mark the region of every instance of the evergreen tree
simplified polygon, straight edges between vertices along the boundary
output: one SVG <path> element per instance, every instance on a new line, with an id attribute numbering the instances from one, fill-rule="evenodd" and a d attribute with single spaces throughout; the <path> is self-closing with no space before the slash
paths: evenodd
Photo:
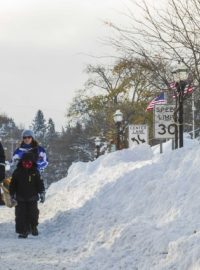
<path id="1" fill-rule="evenodd" d="M 49 118 L 46 129 L 46 139 L 49 140 L 50 140 L 56 137 L 55 124 L 53 120 L 51 119 L 53 118 Z"/>
<path id="2" fill-rule="evenodd" d="M 6 157 L 7 160 L 11 160 L 13 153 L 14 149 L 18 146 L 21 141 L 21 138 L 22 130 L 16 126 L 14 120 L 5 115 L 0 115 L 0 138 L 5 151 Z"/>
<path id="3" fill-rule="evenodd" d="M 36 137 L 40 142 L 45 143 L 45 138 L 47 126 L 46 128 L 46 120 L 45 120 L 43 112 L 40 110 L 38 110 L 34 119 L 32 123 L 32 128 L 34 132 Z"/>

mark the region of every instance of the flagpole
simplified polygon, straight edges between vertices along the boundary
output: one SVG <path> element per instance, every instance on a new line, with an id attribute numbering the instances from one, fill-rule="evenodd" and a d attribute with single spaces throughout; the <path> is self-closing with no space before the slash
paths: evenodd
<path id="1" fill-rule="evenodd" d="M 194 97 L 194 91 L 192 91 L 192 138 L 195 139 L 195 112 Z"/>

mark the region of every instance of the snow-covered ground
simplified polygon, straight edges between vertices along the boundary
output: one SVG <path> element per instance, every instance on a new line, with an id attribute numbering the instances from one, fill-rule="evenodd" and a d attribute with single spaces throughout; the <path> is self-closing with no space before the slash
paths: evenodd
<path id="1" fill-rule="evenodd" d="M 36 237 L 31 236 L 27 239 L 18 239 L 14 231 L 14 209 L 0 207 L 0 270 L 45 270 L 49 269 L 68 270 L 164 270 L 200 270 L 200 144 L 196 141 L 185 139 L 185 147 L 174 151 L 170 151 L 170 142 L 166 143 L 163 154 L 159 154 L 158 147 L 151 148 L 145 145 L 132 149 L 123 150 L 102 156 L 93 162 L 72 164 L 67 178 L 51 185 L 47 192 L 46 202 L 40 206 L 40 223 L 39 227 L 40 235 Z"/>

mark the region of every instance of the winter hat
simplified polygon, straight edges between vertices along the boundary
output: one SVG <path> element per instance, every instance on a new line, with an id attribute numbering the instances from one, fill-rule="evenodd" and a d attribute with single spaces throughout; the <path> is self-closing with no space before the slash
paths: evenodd
<path id="1" fill-rule="evenodd" d="M 24 130 L 22 133 L 22 137 L 26 137 L 31 136 L 34 140 L 35 138 L 35 136 L 32 130 Z"/>
<path id="2" fill-rule="evenodd" d="M 22 161 L 30 161 L 35 162 L 34 154 L 31 152 L 28 152 L 24 153 L 22 157 Z"/>
<path id="3" fill-rule="evenodd" d="M 19 164 L 26 169 L 30 169 L 34 166 L 35 162 L 34 156 L 32 152 L 26 152 L 28 153 L 24 153 L 22 157 L 21 162 Z"/>

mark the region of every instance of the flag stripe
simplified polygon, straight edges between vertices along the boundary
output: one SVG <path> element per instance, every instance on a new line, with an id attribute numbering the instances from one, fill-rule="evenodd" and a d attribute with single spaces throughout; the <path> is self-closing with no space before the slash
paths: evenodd
<path id="1" fill-rule="evenodd" d="M 167 102 L 164 95 L 164 92 L 162 92 L 159 96 L 155 97 L 152 101 L 151 100 L 146 109 L 146 111 L 154 110 L 153 109 L 156 104 L 166 104 Z"/>

